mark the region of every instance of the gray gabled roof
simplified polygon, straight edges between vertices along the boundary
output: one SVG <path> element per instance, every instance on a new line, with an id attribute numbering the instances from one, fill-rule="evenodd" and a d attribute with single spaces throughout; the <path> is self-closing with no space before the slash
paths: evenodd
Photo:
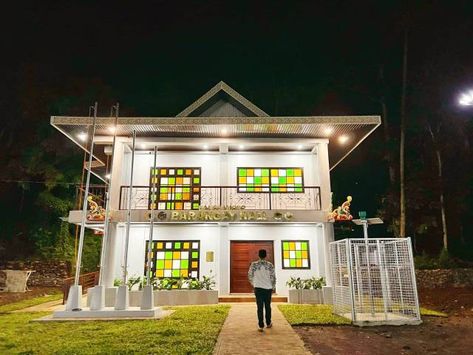
<path id="1" fill-rule="evenodd" d="M 232 101 L 243 108 L 251 114 L 251 116 L 264 117 L 269 117 L 269 115 L 248 100 L 237 92 L 224 82 L 222 80 L 213 87 L 203 95 L 177 115 L 176 117 L 185 117 L 192 116 L 195 112 L 199 111 L 203 111 L 203 107 L 207 106 L 220 95 L 223 94 L 225 95 Z"/>

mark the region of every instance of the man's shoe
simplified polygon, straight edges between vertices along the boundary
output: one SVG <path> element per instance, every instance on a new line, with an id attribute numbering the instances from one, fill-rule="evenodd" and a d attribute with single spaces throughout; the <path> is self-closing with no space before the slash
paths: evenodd
<path id="1" fill-rule="evenodd" d="M 267 328 L 272 328 L 273 327 L 273 323 L 269 323 L 271 324 L 267 325 Z"/>
<path id="2" fill-rule="evenodd" d="M 264 330 L 264 328 L 263 327 L 259 327 L 258 330 L 258 332 L 263 332 Z"/>

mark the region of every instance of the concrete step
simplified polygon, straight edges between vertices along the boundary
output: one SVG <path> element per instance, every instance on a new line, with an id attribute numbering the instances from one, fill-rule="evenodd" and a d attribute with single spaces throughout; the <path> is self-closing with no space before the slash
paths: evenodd
<path id="1" fill-rule="evenodd" d="M 253 303 L 256 302 L 256 298 L 255 298 L 254 294 L 231 294 L 229 295 L 223 295 L 219 296 L 219 303 L 224 303 L 249 302 Z M 287 297 L 283 296 L 280 296 L 276 294 L 272 294 L 272 302 L 280 302 L 287 303 Z"/>

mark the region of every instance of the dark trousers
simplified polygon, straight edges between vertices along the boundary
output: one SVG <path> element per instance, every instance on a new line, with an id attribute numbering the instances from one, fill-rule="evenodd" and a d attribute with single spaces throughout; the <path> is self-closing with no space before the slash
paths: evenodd
<path id="1" fill-rule="evenodd" d="M 264 305 L 266 325 L 271 324 L 271 303 L 272 289 L 254 288 L 254 291 L 256 299 L 257 307 L 258 323 L 260 328 L 264 328 L 263 315 L 263 307 Z"/>

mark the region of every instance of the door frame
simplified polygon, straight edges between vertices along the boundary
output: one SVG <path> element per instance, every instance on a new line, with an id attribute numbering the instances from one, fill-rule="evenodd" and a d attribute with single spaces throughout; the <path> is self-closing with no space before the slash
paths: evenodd
<path id="1" fill-rule="evenodd" d="M 232 292 L 231 286 L 232 276 L 232 259 L 231 255 L 232 249 L 232 243 L 255 243 L 260 242 L 271 243 L 272 247 L 273 261 L 273 265 L 276 270 L 276 265 L 275 267 L 276 261 L 276 257 L 274 249 L 274 246 L 275 240 L 229 240 L 230 244 L 228 253 L 229 261 L 230 269 L 229 267 L 228 273 L 229 279 L 228 277 L 229 287 L 229 294 L 243 294 L 245 293 L 236 292 Z M 275 290 L 273 290 L 274 294 Z"/>

